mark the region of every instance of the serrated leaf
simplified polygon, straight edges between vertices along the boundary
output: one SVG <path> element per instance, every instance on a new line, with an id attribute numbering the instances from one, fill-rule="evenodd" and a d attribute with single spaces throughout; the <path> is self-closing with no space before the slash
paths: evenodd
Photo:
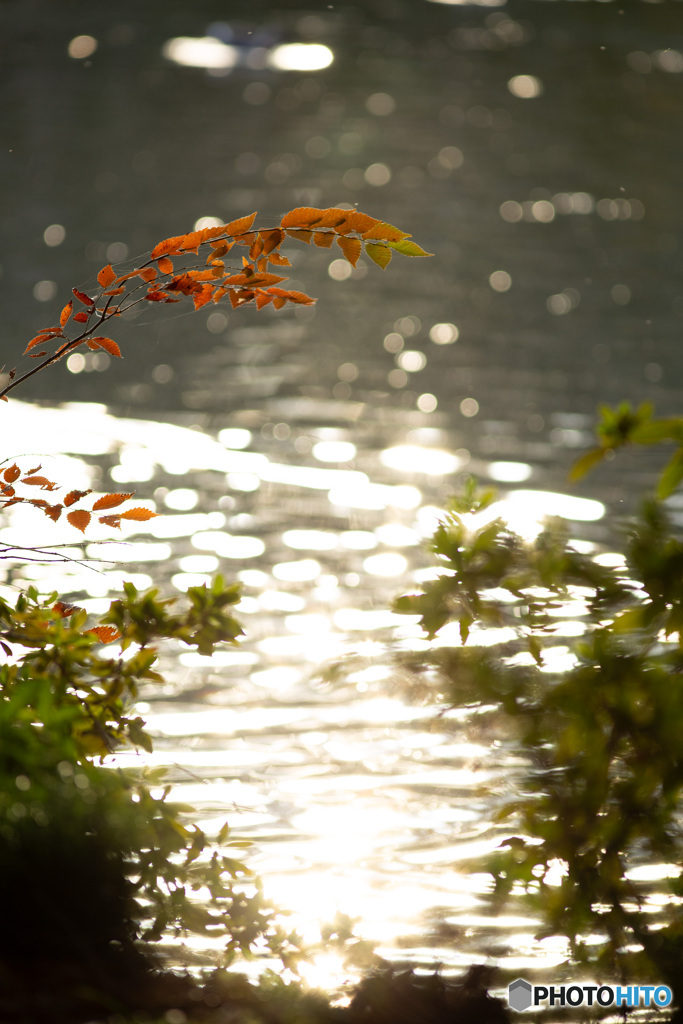
<path id="1" fill-rule="evenodd" d="M 127 510 L 127 511 L 120 514 L 120 518 L 123 519 L 138 521 L 145 521 L 157 516 L 158 513 L 142 507 Z"/>
<path id="2" fill-rule="evenodd" d="M 89 342 L 89 347 L 91 347 L 90 342 L 106 352 L 112 356 L 122 358 L 119 346 L 114 340 L 107 337 L 98 336 L 90 339 Z"/>
<path id="3" fill-rule="evenodd" d="M 366 253 L 374 263 L 384 270 L 388 265 L 392 256 L 392 251 L 385 245 L 378 244 L 371 242 L 367 242 L 365 248 Z"/>
<path id="4" fill-rule="evenodd" d="M 313 241 L 315 245 L 319 247 L 330 248 L 334 242 L 335 236 L 334 231 L 316 231 L 313 235 Z"/>
<path id="5" fill-rule="evenodd" d="M 173 236 L 158 243 L 151 252 L 151 258 L 156 259 L 159 257 L 178 252 L 182 245 L 184 236 Z"/>
<path id="6" fill-rule="evenodd" d="M 337 237 L 337 243 L 342 250 L 345 257 L 350 264 L 355 267 L 362 250 L 362 244 L 360 240 L 356 238 L 350 238 L 344 235 Z"/>
<path id="7" fill-rule="evenodd" d="M 91 514 L 89 511 L 82 509 L 72 511 L 67 514 L 67 521 L 75 528 L 82 532 L 84 532 L 90 522 Z"/>
<path id="8" fill-rule="evenodd" d="M 129 499 L 133 496 L 135 492 L 126 492 L 108 494 L 99 499 L 93 504 L 92 509 L 94 511 L 98 511 L 115 507 L 120 504 Z"/>
<path id="9" fill-rule="evenodd" d="M 237 219 L 224 226 L 223 231 L 227 236 L 233 236 L 244 233 L 249 231 L 257 214 L 255 211 L 253 214 Z"/>
<path id="10" fill-rule="evenodd" d="M 97 626 L 84 631 L 87 633 L 95 634 L 99 641 L 106 644 L 114 640 L 119 639 L 122 635 L 116 627 L 112 626 Z"/>
<path id="11" fill-rule="evenodd" d="M 64 507 L 69 507 L 81 498 L 91 493 L 91 488 L 86 490 L 73 490 L 68 493 L 63 500 Z"/>
<path id="12" fill-rule="evenodd" d="M 411 236 L 409 234 L 385 222 L 381 222 L 376 224 L 362 235 L 363 239 L 374 240 L 372 239 L 396 242 Z"/>
<path id="13" fill-rule="evenodd" d="M 426 257 L 434 255 L 425 251 L 416 243 L 408 239 L 402 239 L 398 241 L 387 241 L 387 245 L 403 255 L 413 257 Z"/>

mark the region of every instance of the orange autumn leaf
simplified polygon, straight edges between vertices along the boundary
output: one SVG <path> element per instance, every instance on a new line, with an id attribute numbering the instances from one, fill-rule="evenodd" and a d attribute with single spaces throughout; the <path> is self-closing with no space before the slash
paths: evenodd
<path id="1" fill-rule="evenodd" d="M 164 274 L 172 274 L 174 271 L 174 265 L 172 261 L 167 257 L 162 257 L 158 259 L 157 264 L 160 272 Z"/>
<path id="2" fill-rule="evenodd" d="M 21 471 L 17 465 L 13 464 L 3 472 L 3 476 L 5 480 L 9 483 L 13 482 L 21 475 Z"/>
<path id="3" fill-rule="evenodd" d="M 52 611 L 61 617 L 69 617 L 74 613 L 82 609 L 78 606 L 66 603 L 58 600 L 52 607 Z"/>
<path id="4" fill-rule="evenodd" d="M 313 235 L 313 241 L 316 246 L 327 248 L 331 247 L 334 241 L 335 236 L 332 231 L 325 231 L 321 232 L 315 232 Z"/>
<path id="5" fill-rule="evenodd" d="M 85 293 L 76 288 L 72 288 L 72 291 L 76 298 L 82 303 L 87 306 L 90 306 L 94 305 L 95 300 L 91 298 Z"/>
<path id="6" fill-rule="evenodd" d="M 125 290 L 124 286 L 120 286 L 110 290 L 105 290 L 102 294 L 109 296 L 114 296 L 120 294 L 122 294 Z"/>
<path id="7" fill-rule="evenodd" d="M 100 270 L 97 277 L 98 282 L 102 288 L 106 288 L 116 279 L 116 275 L 111 264 L 108 264 Z"/>
<path id="8" fill-rule="evenodd" d="M 78 323 L 87 323 L 89 319 L 89 315 L 86 311 L 81 311 L 73 314 L 73 320 Z"/>
<path id="9" fill-rule="evenodd" d="M 77 501 L 91 493 L 91 488 L 86 490 L 72 490 L 64 497 L 63 502 L 64 506 L 69 507 Z"/>
<path id="10" fill-rule="evenodd" d="M 60 518 L 63 507 L 61 504 L 56 504 L 51 506 L 46 503 L 41 506 L 46 515 L 48 515 L 55 523 Z M 33 503 L 37 505 L 37 502 Z"/>
<path id="11" fill-rule="evenodd" d="M 268 257 L 268 263 L 278 266 L 291 266 L 289 259 L 278 252 L 271 252 Z"/>
<path id="12" fill-rule="evenodd" d="M 262 237 L 257 236 L 252 243 L 249 252 L 249 257 L 252 261 L 256 261 L 262 253 L 264 244 Z"/>
<path id="13" fill-rule="evenodd" d="M 56 335 L 51 332 L 49 333 L 43 332 L 29 341 L 23 353 L 25 355 L 33 348 L 38 345 L 42 344 L 53 339 Z"/>
<path id="14" fill-rule="evenodd" d="M 197 253 L 199 246 L 203 241 L 203 233 L 201 230 L 190 232 L 182 237 L 182 252 L 192 252 Z"/>
<path id="15" fill-rule="evenodd" d="M 98 626 L 87 629 L 83 632 L 88 633 L 93 633 L 101 643 L 107 643 L 120 638 L 122 635 L 115 626 Z"/>
<path id="16" fill-rule="evenodd" d="M 205 284 L 202 289 L 201 293 L 194 295 L 193 300 L 195 311 L 211 301 L 214 289 L 211 285 Z"/>
<path id="17" fill-rule="evenodd" d="M 249 231 L 257 214 L 255 211 L 253 214 L 237 219 L 224 226 L 223 231 L 228 236 L 234 236 Z"/>
<path id="18" fill-rule="evenodd" d="M 310 244 L 312 236 L 312 231 L 309 229 L 301 229 L 287 228 L 286 233 L 289 237 L 293 237 L 308 244 Z"/>
<path id="19" fill-rule="evenodd" d="M 67 521 L 75 528 L 82 532 L 84 532 L 91 520 L 91 513 L 83 509 L 71 511 L 67 515 Z"/>
<path id="20" fill-rule="evenodd" d="M 120 514 L 112 514 L 112 515 L 99 516 L 99 522 L 103 524 L 111 527 L 120 528 Z"/>
<path id="21" fill-rule="evenodd" d="M 61 312 L 59 320 L 61 328 L 65 326 L 69 319 L 73 310 L 73 302 L 70 300 L 64 307 Z"/>
<path id="22" fill-rule="evenodd" d="M 362 244 L 360 240 L 356 238 L 350 238 L 341 234 L 337 239 L 337 243 L 341 249 L 346 259 L 355 267 L 362 250 Z"/>
<path id="23" fill-rule="evenodd" d="M 138 507 L 126 511 L 120 514 L 120 518 L 123 519 L 138 521 L 146 521 L 156 516 L 159 514 L 146 508 Z"/>
<path id="24" fill-rule="evenodd" d="M 371 229 L 381 221 L 357 210 L 351 210 L 346 212 L 343 225 L 341 225 L 336 229 L 341 233 L 356 232 L 360 234 Z"/>
<path id="25" fill-rule="evenodd" d="M 290 228 L 302 228 L 318 222 L 326 211 L 318 208 L 306 207 L 301 208 L 297 208 L 285 214 L 281 221 L 281 226 L 283 229 Z"/>
<path id="26" fill-rule="evenodd" d="M 213 251 L 207 259 L 207 264 L 213 259 L 224 256 L 230 249 L 234 243 L 225 241 L 218 242 L 212 242 L 211 244 Z"/>
<path id="27" fill-rule="evenodd" d="M 224 224 L 219 226 L 216 226 L 205 228 L 201 230 L 202 242 L 210 241 L 225 233 L 225 228 Z"/>
<path id="28" fill-rule="evenodd" d="M 178 253 L 182 245 L 185 236 L 175 236 L 162 241 L 155 246 L 151 253 L 151 258 L 153 259 L 175 253 Z"/>
<path id="29" fill-rule="evenodd" d="M 400 241 L 403 239 L 411 237 L 408 233 L 402 231 L 389 224 L 382 222 L 377 222 L 374 226 L 362 234 L 363 239 L 368 239 L 386 241 Z"/>
<path id="30" fill-rule="evenodd" d="M 26 476 L 22 478 L 22 483 L 31 486 L 39 486 L 43 489 L 49 490 L 53 490 L 57 485 L 43 476 Z"/>
<path id="31" fill-rule="evenodd" d="M 93 344 L 98 348 L 102 349 L 112 356 L 122 358 L 119 346 L 114 340 L 107 337 L 97 336 L 90 339 L 89 344 L 91 348 Z"/>
<path id="32" fill-rule="evenodd" d="M 258 310 L 262 309 L 266 305 L 273 301 L 273 295 L 265 291 L 257 290 L 256 295 L 255 303 Z"/>
<path id="33" fill-rule="evenodd" d="M 40 358 L 43 356 L 47 355 L 47 350 L 42 350 L 38 352 L 30 354 L 29 358 Z"/>
<path id="34" fill-rule="evenodd" d="M 98 511 L 115 507 L 132 497 L 135 492 L 128 492 L 126 493 L 116 493 L 108 494 L 99 499 L 93 504 L 92 509 L 94 511 Z"/>
<path id="35" fill-rule="evenodd" d="M 263 254 L 268 255 L 280 246 L 281 243 L 285 236 L 284 231 L 278 228 L 272 230 L 259 232 L 260 235 L 263 241 Z"/>

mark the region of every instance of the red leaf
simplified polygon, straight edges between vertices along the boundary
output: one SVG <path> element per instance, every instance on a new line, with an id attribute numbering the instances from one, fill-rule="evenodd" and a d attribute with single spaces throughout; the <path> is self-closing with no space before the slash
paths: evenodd
<path id="1" fill-rule="evenodd" d="M 84 533 L 91 519 L 91 514 L 89 511 L 82 509 L 72 511 L 67 514 L 67 521 L 75 528 Z"/>
<path id="2" fill-rule="evenodd" d="M 9 483 L 13 482 L 21 475 L 21 471 L 17 465 L 13 463 L 13 465 L 5 470 L 3 474 L 4 479 Z"/>
<path id="3" fill-rule="evenodd" d="M 63 502 L 65 507 L 69 507 L 83 497 L 91 493 L 91 489 L 86 490 L 72 490 L 64 497 Z"/>
<path id="4" fill-rule="evenodd" d="M 106 644 L 121 637 L 121 634 L 115 626 L 97 626 L 84 631 L 86 633 L 90 633 L 95 634 L 99 641 Z"/>
<path id="5" fill-rule="evenodd" d="M 36 346 L 52 340 L 56 335 L 53 333 L 47 333 L 43 332 L 29 341 L 26 348 L 22 354 L 27 354 L 30 350 Z"/>
<path id="6" fill-rule="evenodd" d="M 81 291 L 76 288 L 73 288 L 72 291 L 76 298 L 82 303 L 87 306 L 91 306 L 94 305 L 95 300 L 91 298 L 85 293 Z"/>
<path id="7" fill-rule="evenodd" d="M 74 314 L 73 319 L 75 322 L 82 323 L 87 323 L 89 319 L 89 315 L 86 311 L 81 311 Z"/>
<path id="8" fill-rule="evenodd" d="M 145 521 L 157 516 L 159 514 L 143 507 L 137 507 L 120 514 L 120 519 L 125 519 L 139 521 Z"/>
<path id="9" fill-rule="evenodd" d="M 120 358 L 122 358 L 119 346 L 115 341 L 107 337 L 98 336 L 91 339 L 88 343 L 91 348 L 93 344 L 102 349 L 111 355 Z"/>
<path id="10" fill-rule="evenodd" d="M 127 493 L 116 493 L 108 494 L 97 500 L 92 506 L 92 510 L 95 511 L 112 508 L 122 503 L 132 497 L 135 492 L 129 492 Z"/>
<path id="11" fill-rule="evenodd" d="M 152 289 L 143 297 L 148 301 L 169 301 L 169 297 L 166 293 L 156 290 Z"/>
<path id="12" fill-rule="evenodd" d="M 46 355 L 47 354 L 47 350 L 42 350 L 38 352 L 30 354 L 29 358 L 39 358 Z"/>
<path id="13" fill-rule="evenodd" d="M 60 326 L 63 328 L 68 321 L 70 317 L 73 310 L 73 302 L 69 301 L 62 310 L 60 316 Z"/>
<path id="14" fill-rule="evenodd" d="M 98 282 L 102 288 L 106 288 L 116 279 L 116 275 L 111 264 L 108 264 L 100 270 L 97 276 Z"/>

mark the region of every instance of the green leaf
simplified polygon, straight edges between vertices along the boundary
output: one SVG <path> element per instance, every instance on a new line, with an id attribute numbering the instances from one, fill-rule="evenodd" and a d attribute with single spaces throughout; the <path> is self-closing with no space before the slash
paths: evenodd
<path id="1" fill-rule="evenodd" d="M 391 248 L 405 256 L 416 257 L 425 257 L 435 255 L 425 251 L 416 243 L 408 239 L 404 239 L 399 241 L 388 241 L 386 244 Z"/>
<path id="2" fill-rule="evenodd" d="M 386 269 L 392 257 L 392 253 L 387 243 L 383 244 L 379 244 L 371 242 L 367 242 L 365 248 L 367 254 L 374 263 L 382 269 Z"/>
<path id="3" fill-rule="evenodd" d="M 569 478 L 572 482 L 580 479 L 593 468 L 604 459 L 606 452 L 612 449 L 606 448 L 593 449 L 582 456 L 574 463 L 570 471 Z"/>
<path id="4" fill-rule="evenodd" d="M 661 474 L 656 491 L 657 496 L 660 500 L 664 500 L 676 489 L 683 479 L 683 449 L 679 449 L 673 456 Z"/>

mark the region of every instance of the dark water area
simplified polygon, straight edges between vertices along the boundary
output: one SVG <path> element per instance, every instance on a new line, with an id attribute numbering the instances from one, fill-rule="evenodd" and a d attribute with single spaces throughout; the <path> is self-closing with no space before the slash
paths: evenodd
<path id="1" fill-rule="evenodd" d="M 164 693 L 148 698 L 162 763 L 171 764 L 178 789 L 215 820 L 236 803 L 243 833 L 262 845 L 255 864 L 301 912 L 304 931 L 336 894 L 344 908 L 364 914 L 364 933 L 423 962 L 462 966 L 485 954 L 509 970 L 543 971 L 564 958 L 564 946 L 537 943 L 522 909 L 494 920 L 485 915 L 486 877 L 459 869 L 500 840 L 490 814 L 510 792 L 519 761 L 503 740 L 469 718 L 404 704 L 393 679 L 391 651 L 419 649 L 418 630 L 400 629 L 387 609 L 393 595 L 418 581 L 430 561 L 420 545 L 463 470 L 499 484 L 599 500 L 607 516 L 580 515 L 572 527 L 587 543 L 608 543 L 614 521 L 654 481 L 658 458 L 646 452 L 623 455 L 576 486 L 566 480 L 572 460 L 589 445 L 597 404 L 652 401 L 663 414 L 681 411 L 683 303 L 680 184 L 683 153 L 683 7 L 680 3 L 512 2 L 496 6 L 393 0 L 335 4 L 210 2 L 111 5 L 13 0 L 0 5 L 3 113 L 0 126 L 1 362 L 8 368 L 37 329 L 52 321 L 75 285 L 86 290 L 103 264 L 130 260 L 208 216 L 227 221 L 257 209 L 265 226 L 293 207 L 352 205 L 412 233 L 432 259 L 395 258 L 385 272 L 363 260 L 349 276 L 335 252 L 290 245 L 293 285 L 320 299 L 313 311 L 202 310 L 194 314 L 149 308 L 116 326 L 124 360 L 93 352 L 34 376 L 17 395 L 44 408 L 21 407 L 2 432 L 8 452 L 55 450 L 82 456 L 106 489 L 129 486 L 171 514 L 121 555 L 140 586 L 153 579 L 179 591 L 218 568 L 245 584 L 246 644 L 210 665 L 187 656 Z M 183 66 L 168 57 L 169 40 L 213 36 L 237 48 L 234 68 Z M 323 44 L 335 59 L 320 70 L 281 70 L 266 63 L 275 46 L 298 42 Z M 109 589 L 66 573 L 49 581 L 64 591 L 88 592 L 95 612 Z"/>

